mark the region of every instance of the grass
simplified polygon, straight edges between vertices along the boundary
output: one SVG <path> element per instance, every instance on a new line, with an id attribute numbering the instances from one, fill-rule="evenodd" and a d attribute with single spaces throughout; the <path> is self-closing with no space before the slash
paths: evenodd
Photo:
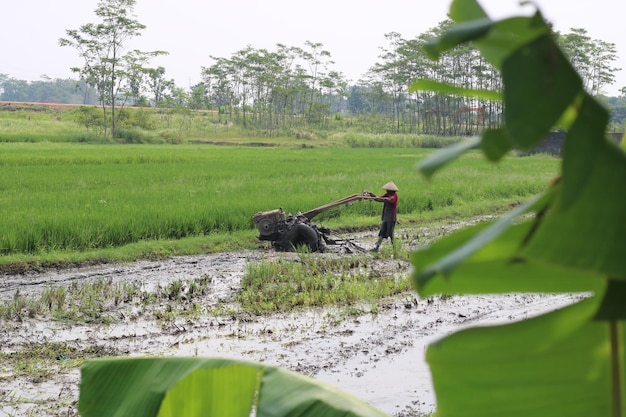
<path id="1" fill-rule="evenodd" d="M 314 256 L 304 250 L 296 259 L 281 257 L 275 260 L 266 260 L 248 265 L 246 273 L 242 281 L 242 291 L 237 295 L 237 300 L 244 311 L 259 314 L 291 311 L 298 308 L 317 307 L 332 305 L 351 306 L 365 302 L 376 304 L 380 299 L 408 291 L 411 287 L 408 276 L 404 274 L 399 275 L 390 270 L 383 273 L 369 264 L 374 260 L 364 255 L 343 256 L 339 257 L 318 255 Z M 396 243 L 393 248 L 383 248 L 378 258 L 396 259 L 401 256 L 408 261 L 408 253 L 402 249 L 400 244 Z"/>
<path id="2" fill-rule="evenodd" d="M 100 142 L 104 140 L 95 133 L 75 123 L 70 116 L 72 111 L 66 111 L 72 107 L 66 106 L 63 110 L 49 106 L 35 105 L 24 106 L 15 105 L 9 106 L 0 106 L 0 142 L 20 142 L 24 143 L 47 142 L 83 142 L 87 141 Z M 7 112 L 9 108 L 13 110 Z"/>
<path id="3" fill-rule="evenodd" d="M 332 130 L 344 128 L 341 122 L 328 131 L 292 130 L 280 132 L 273 132 L 269 137 L 266 131 L 249 130 L 227 121 L 215 111 L 189 111 L 189 109 L 162 109 L 125 107 L 116 111 L 123 116 L 119 119 L 116 138 L 110 137 L 110 120 L 106 137 L 103 126 L 101 106 L 51 105 L 35 103 L 14 103 L 0 102 L 0 142 L 27 143 L 67 142 L 80 143 L 170 144 L 191 143 L 243 144 L 257 146 L 285 146 L 286 142 L 293 147 L 309 146 L 309 142 L 314 141 L 316 146 L 330 144 L 334 146 L 339 142 L 335 139 L 329 139 Z"/>
<path id="4" fill-rule="evenodd" d="M 157 321 L 167 316 L 163 311 L 174 313 L 178 316 L 192 315 L 194 311 L 201 312 L 195 304 L 196 299 L 206 294 L 209 290 L 211 282 L 208 276 L 196 279 L 176 280 L 159 286 L 151 291 L 145 290 L 142 282 L 136 281 L 128 282 L 124 281 L 116 282 L 110 279 L 79 284 L 75 282 L 67 286 L 51 286 L 44 289 L 40 295 L 34 297 L 23 295 L 18 289 L 13 297 L 0 302 L 0 319 L 10 321 L 22 321 L 28 318 L 49 318 L 60 322 L 96 324 L 105 325 L 127 320 L 133 321 L 147 314 L 153 314 Z M 118 315 L 123 307 L 133 307 L 135 312 L 129 317 Z M 165 304 L 162 311 L 152 309 L 152 304 Z"/>
<path id="5" fill-rule="evenodd" d="M 24 264 L 36 268 L 38 260 L 46 265 L 64 263 L 143 257 L 169 256 L 174 254 L 215 251 L 229 245 L 251 247 L 255 245 L 255 231 L 251 216 L 256 212 L 282 207 L 288 212 L 304 211 L 364 190 L 380 192 L 379 186 L 392 178 L 400 188 L 400 222 L 417 222 L 490 213 L 524 201 L 544 188 L 558 169 L 557 160 L 547 156 L 511 157 L 497 165 L 486 162 L 475 153 L 466 155 L 430 182 L 424 181 L 414 170 L 415 163 L 433 151 L 413 148 L 316 148 L 312 149 L 268 148 L 198 145 L 101 145 L 40 143 L 36 144 L 0 144 L 0 187 L 3 191 L 1 201 L 5 209 L 0 221 L 0 266 L 6 270 Z M 373 202 L 360 202 L 348 207 L 334 209 L 317 216 L 316 221 L 333 228 L 371 228 L 377 225 L 381 206 Z"/>
<path id="6" fill-rule="evenodd" d="M 25 341 L 17 351 L 7 353 L 0 351 L 0 368 L 11 373 L 10 378 L 25 377 L 34 383 L 45 381 L 55 374 L 65 372 L 78 367 L 88 359 L 107 356 L 114 356 L 120 354 L 111 349 L 98 346 L 87 346 L 83 348 L 72 346 L 65 342 L 37 342 Z M 0 376 L 0 382 L 5 378 Z"/>
<path id="7" fill-rule="evenodd" d="M 213 234 L 208 236 L 192 237 L 182 239 L 146 240 L 118 247 L 112 247 L 82 251 L 53 251 L 35 254 L 17 254 L 0 256 L 0 269 L 6 273 L 22 273 L 32 271 L 41 271 L 51 268 L 59 268 L 90 264 L 117 263 L 129 262 L 141 259 L 155 260 L 185 254 L 214 253 L 228 251 L 234 251 L 258 248 L 259 243 L 253 230 L 223 234 Z"/>
<path id="8" fill-rule="evenodd" d="M 352 148 L 426 148 L 431 149 L 442 148 L 464 140 L 460 137 L 447 137 L 426 135 L 404 134 L 368 134 L 353 132 L 345 132 L 334 135 L 334 137 L 341 140 L 341 142 Z"/>

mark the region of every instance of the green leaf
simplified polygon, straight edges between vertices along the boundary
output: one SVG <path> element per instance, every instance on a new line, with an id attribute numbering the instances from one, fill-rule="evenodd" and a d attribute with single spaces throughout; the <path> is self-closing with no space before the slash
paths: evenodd
<path id="1" fill-rule="evenodd" d="M 425 44 L 424 49 L 427 55 L 432 59 L 437 60 L 443 52 L 450 50 L 463 43 L 484 37 L 493 26 L 493 22 L 486 18 L 455 25 L 452 29 L 447 32 L 435 41 L 429 42 Z"/>
<path id="2" fill-rule="evenodd" d="M 78 407 L 81 415 L 86 417 L 105 416 L 120 416 L 131 415 L 137 417 L 151 417 L 156 416 L 168 391 L 180 381 L 193 372 L 203 368 L 219 369 L 245 365 L 247 363 L 216 359 L 178 358 L 167 359 L 145 358 L 119 358 L 117 359 L 102 359 L 89 361 L 84 364 L 81 370 L 81 377 L 80 394 Z M 239 368 L 232 371 L 238 372 Z M 244 379 L 240 382 L 245 384 Z"/>
<path id="3" fill-rule="evenodd" d="M 353 417 L 359 416 L 366 417 L 381 417 L 386 415 L 381 411 L 366 403 L 330 385 L 284 369 L 272 367 L 267 367 L 263 376 L 259 399 L 258 417 L 304 416 Z"/>
<path id="4" fill-rule="evenodd" d="M 431 264 L 424 262 L 421 251 L 416 252 L 412 258 L 415 269 L 413 274 L 415 283 L 419 291 L 433 278 L 440 273 L 443 277 L 448 277 L 456 267 L 470 256 L 498 237 L 508 229 L 509 229 L 514 221 L 533 207 L 539 201 L 541 196 L 538 196 L 526 203 L 517 207 L 506 215 L 496 221 L 491 223 L 486 227 L 476 230 L 470 228 L 471 238 L 467 239 L 468 231 L 458 232 L 456 235 L 461 237 L 445 239 L 443 243 L 435 243 L 435 255 L 426 259 L 436 259 L 442 252 L 446 253 L 445 255 Z M 530 225 L 527 224 L 525 233 L 530 232 Z M 453 249 L 450 241 L 458 247 Z M 438 246 L 442 246 L 446 249 L 442 251 Z M 508 252 L 511 257 L 512 253 L 510 249 Z"/>
<path id="5" fill-rule="evenodd" d="M 410 92 L 415 92 L 419 90 L 425 90 L 434 91 L 446 94 L 454 94 L 469 97 L 474 97 L 486 100 L 492 100 L 497 101 L 502 99 L 502 96 L 500 92 L 496 91 L 481 89 L 472 89 L 461 87 L 448 83 L 435 81 L 430 79 L 421 79 L 412 83 L 409 89 Z"/>
<path id="6" fill-rule="evenodd" d="M 626 303 L 623 302 L 626 300 L 626 281 L 622 280 L 609 280 L 607 288 L 601 305 L 594 318 L 596 320 L 619 320 L 623 321 L 626 320 Z"/>
<path id="7" fill-rule="evenodd" d="M 603 135 L 607 114 L 602 107 L 589 97 L 584 101 L 577 120 L 568 133 L 563 152 L 563 171 L 561 192 L 557 195 L 553 207 L 545 218 L 541 227 L 530 242 L 525 252 L 527 258 L 594 272 L 616 279 L 626 279 L 626 259 L 624 248 L 624 237 L 626 233 L 626 195 L 624 188 L 626 181 L 626 153 Z"/>
<path id="8" fill-rule="evenodd" d="M 536 38 L 550 34 L 550 28 L 542 21 L 541 17 L 538 13 L 535 17 L 514 17 L 495 22 L 489 31 L 482 38 L 474 40 L 474 45 L 480 52 L 483 57 L 497 69 L 502 69 L 504 61 L 516 51 Z"/>
<path id="9" fill-rule="evenodd" d="M 483 9 L 476 0 L 454 0 L 451 5 L 449 15 L 451 19 L 457 22 L 461 22 L 475 20 L 479 20 L 489 18 Z"/>
<path id="10" fill-rule="evenodd" d="M 582 81 L 559 49 L 552 37 L 546 34 L 521 47 L 505 60 L 502 69 L 504 84 L 504 93 L 506 106 L 505 119 L 505 128 L 513 144 L 525 150 L 530 150 L 544 140 L 549 131 L 559 120 L 569 106 L 583 90 Z"/>
<path id="11" fill-rule="evenodd" d="M 253 405 L 258 404 L 255 414 L 260 417 L 314 416 L 343 417 L 347 416 L 376 417 L 386 416 L 383 412 L 362 401 L 326 384 L 293 372 L 258 363 L 226 359 L 204 358 L 119 358 L 87 361 L 82 368 L 78 410 L 83 417 L 115 417 L 119 416 L 150 417 L 186 416 L 191 417 L 213 415 L 224 417 L 246 417 L 251 415 Z"/>
<path id="12" fill-rule="evenodd" d="M 479 12 L 475 13 L 481 17 L 474 20 L 461 19 L 455 21 L 459 22 L 439 38 L 430 42 L 425 45 L 425 51 L 431 59 L 437 60 L 443 52 L 449 51 L 460 45 L 471 41 L 476 48 L 480 51 L 482 56 L 497 69 L 501 69 L 505 59 L 526 44 L 539 37 L 550 35 L 550 28 L 543 22 L 540 13 L 533 17 L 515 17 L 495 22 Z M 456 4 L 467 2 L 460 1 L 453 4 L 453 10 L 457 9 Z M 470 4 L 475 0 L 469 0 Z"/>
<path id="13" fill-rule="evenodd" d="M 487 60 L 502 71 L 504 87 L 505 126 L 500 130 L 486 132 L 480 146 L 489 159 L 498 160 L 512 147 L 530 150 L 542 141 L 555 124 L 568 128 L 560 179 L 535 206 L 540 209 L 534 221 L 518 224 L 513 213 L 500 221 L 456 233 L 413 255 L 414 281 L 422 296 L 439 293 L 544 292 L 589 292 L 593 294 L 577 304 L 549 314 L 509 325 L 464 330 L 433 344 L 427 351 L 437 397 L 439 417 L 458 416 L 562 416 L 625 416 L 624 353 L 626 329 L 626 253 L 624 237 L 626 233 L 626 153 L 604 137 L 609 114 L 583 90 L 582 81 L 558 47 L 548 26 L 539 12 L 530 18 L 506 19 L 481 32 L 477 29 L 486 25 L 473 0 L 458 0 L 457 12 L 477 20 L 468 22 L 465 16 L 454 16 L 465 30 L 452 35 L 439 45 L 442 50 L 455 42 L 473 41 Z"/>
<path id="14" fill-rule="evenodd" d="M 414 285 L 422 298 L 438 294 L 464 294 L 535 293 L 579 292 L 598 291 L 604 287 L 605 281 L 602 275 L 556 265 L 522 259 L 518 257 L 520 243 L 531 231 L 534 224 L 527 222 L 511 227 L 495 239 L 459 264 L 446 275 L 439 273 L 432 273 L 439 264 L 443 262 L 446 254 L 452 253 L 477 234 L 485 230 L 485 225 L 469 228 L 463 231 L 437 241 L 431 247 L 414 252 L 412 257 Z"/>
<path id="15" fill-rule="evenodd" d="M 419 269 L 422 263 L 432 261 L 434 256 L 426 250 L 415 252 L 412 257 L 415 270 L 413 276 L 415 285 L 421 297 L 427 297 L 439 294 L 475 294 L 580 292 L 595 291 L 604 285 L 604 280 L 601 275 L 566 267 L 515 258 L 515 251 L 510 249 L 520 244 L 519 240 L 529 229 L 523 226 L 514 226 L 501 236 L 459 265 L 447 275 L 426 275 L 424 270 Z M 437 252 L 446 250 L 450 242 L 445 242 L 444 248 L 437 248 Z"/>
<path id="16" fill-rule="evenodd" d="M 606 141 L 604 134 L 605 128 L 609 121 L 609 112 L 596 102 L 588 94 L 584 94 L 577 112 L 577 116 L 568 133 L 563 149 L 563 204 L 565 209 L 574 204 L 580 198 L 580 190 L 584 189 L 593 175 L 596 161 L 605 146 L 610 146 Z M 620 170 L 617 166 L 612 169 Z M 615 161 L 618 165 L 620 161 Z"/>
<path id="17" fill-rule="evenodd" d="M 484 132 L 481 143 L 481 148 L 486 157 L 491 161 L 497 162 L 511 150 L 512 145 L 504 129 L 491 129 Z"/>
<path id="18" fill-rule="evenodd" d="M 220 416 L 249 417 L 257 388 L 257 374 L 262 373 L 257 367 L 246 365 L 235 365 L 226 367 L 198 369 L 189 373 L 168 390 L 162 403 L 157 417 L 196 416 Z M 204 401 L 205 398 L 210 398 L 210 401 Z"/>
<path id="19" fill-rule="evenodd" d="M 476 137 L 476 138 L 469 139 L 458 143 L 432 154 L 428 157 L 422 160 L 417 164 L 417 168 L 422 174 L 428 178 L 432 177 L 435 172 L 446 164 L 457 158 L 464 153 L 480 145 L 480 138 Z"/>
<path id="20" fill-rule="evenodd" d="M 575 305 L 529 320 L 502 326 L 471 329 L 459 332 L 430 346 L 427 352 L 427 360 L 431 368 L 434 386 L 437 393 L 437 416 L 524 417 L 537 415 L 556 417 L 612 416 L 610 396 L 611 390 L 611 360 L 609 323 L 590 320 L 598 307 L 599 297 L 592 297 Z M 624 324 L 620 323 L 621 337 L 620 343 L 624 343 Z"/>

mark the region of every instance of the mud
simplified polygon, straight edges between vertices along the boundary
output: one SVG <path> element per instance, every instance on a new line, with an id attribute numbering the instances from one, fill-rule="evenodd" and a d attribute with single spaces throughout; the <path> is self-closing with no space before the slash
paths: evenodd
<path id="1" fill-rule="evenodd" d="M 454 297 L 419 299 L 416 294 L 410 293 L 380 302 L 376 315 L 369 312 L 372 306 L 363 304 L 360 315 L 348 315 L 340 308 L 310 309 L 268 316 L 249 316 L 242 314 L 176 316 L 171 320 L 156 320 L 154 315 L 143 311 L 140 315 L 133 306 L 113 311 L 117 320 L 111 324 L 69 324 L 44 318 L 0 322 L 0 342 L 3 354 L 10 355 L 32 343 L 64 343 L 78 357 L 117 355 L 128 356 L 150 355 L 169 356 L 218 356 L 260 361 L 294 370 L 330 383 L 371 403 L 391 415 L 404 416 L 422 415 L 436 410 L 436 401 L 424 355 L 427 344 L 465 326 L 502 323 L 525 318 L 572 303 L 576 297 L 569 295 L 540 296 L 514 294 L 499 296 Z M 175 280 L 210 279 L 210 291 L 200 300 L 204 306 L 226 305 L 236 312 L 235 295 L 248 265 L 270 257 L 296 257 L 296 254 L 278 254 L 269 249 L 249 252 L 177 257 L 160 261 L 145 261 L 122 265 L 97 266 L 42 273 L 0 277 L 0 298 L 11 298 L 18 288 L 21 294 L 36 295 L 48 287 L 101 280 L 139 282 L 148 290 Z M 75 415 L 80 376 L 78 367 L 67 365 L 73 358 L 61 354 L 51 370 L 16 377 L 10 369 L 0 369 L 0 416 L 55 415 Z M 402 231 L 406 245 L 414 247 L 448 231 L 423 229 Z M 373 268 L 409 273 L 408 262 L 393 260 L 372 262 Z M 365 247 L 375 239 L 372 235 L 363 234 L 353 237 Z M 149 306 L 156 311 L 164 306 Z"/>

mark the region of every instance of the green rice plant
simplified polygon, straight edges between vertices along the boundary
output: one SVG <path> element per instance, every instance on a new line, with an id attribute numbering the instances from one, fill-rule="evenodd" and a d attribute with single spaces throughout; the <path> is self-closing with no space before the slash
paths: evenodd
<path id="1" fill-rule="evenodd" d="M 81 284 L 73 283 L 66 288 L 62 287 L 50 288 L 43 291 L 40 299 L 36 300 L 36 304 L 47 307 L 55 319 L 67 321 L 93 322 L 105 324 L 115 321 L 110 312 L 120 305 L 130 303 L 140 294 L 140 282 L 114 282 L 110 280 L 98 280 L 94 282 Z"/>
<path id="2" fill-rule="evenodd" d="M 384 259 L 391 260 L 393 259 L 401 261 L 410 261 L 411 252 L 407 247 L 402 241 L 400 237 L 396 237 L 392 244 L 382 244 L 379 251 L 373 254 L 377 259 Z"/>
<path id="3" fill-rule="evenodd" d="M 210 291 L 210 287 L 212 280 L 207 274 L 203 276 L 189 281 L 188 284 L 188 294 L 190 299 L 199 296 L 205 295 Z"/>
<path id="4" fill-rule="evenodd" d="M 182 292 L 183 292 L 183 284 L 181 280 L 175 280 L 166 285 L 167 286 L 163 289 L 164 297 L 173 301 L 179 300 Z"/>
<path id="5" fill-rule="evenodd" d="M 0 318 L 7 320 L 13 320 L 22 321 L 25 317 L 32 318 L 42 311 L 41 305 L 30 298 L 23 295 L 21 293 L 18 289 L 12 298 L 5 301 L 4 303 L 0 304 Z"/>
<path id="6" fill-rule="evenodd" d="M 21 320 L 27 317 L 33 318 L 41 315 L 49 315 L 54 319 L 59 321 L 108 324 L 118 320 L 114 313 L 125 305 L 134 304 L 146 306 L 161 300 L 174 301 L 179 308 L 175 310 L 172 304 L 166 305 L 166 312 L 172 319 L 178 314 L 193 317 L 203 313 L 203 308 L 193 299 L 210 292 L 211 280 L 208 276 L 187 280 L 175 280 L 170 283 L 151 292 L 142 290 L 142 283 L 138 281 L 123 281 L 115 282 L 111 279 L 82 283 L 74 282 L 68 286 L 52 286 L 45 288 L 39 296 L 35 297 L 24 296 L 18 289 L 13 297 L 0 302 L 0 318 L 7 320 Z"/>
<path id="7" fill-rule="evenodd" d="M 44 342 L 24 341 L 20 346 L 10 353 L 0 352 L 0 364 L 4 371 L 9 371 L 12 377 L 26 377 L 33 381 L 46 380 L 52 375 L 59 373 L 66 373 L 82 365 L 85 359 L 107 356 L 113 356 L 119 353 L 114 348 L 90 345 L 83 348 L 74 347 L 65 342 Z"/>
<path id="8" fill-rule="evenodd" d="M 60 286 L 56 287 L 49 287 L 43 290 L 41 297 L 41 301 L 47 308 L 49 312 L 62 311 L 65 307 L 67 300 L 67 291 L 65 287 Z"/>
<path id="9" fill-rule="evenodd" d="M 105 302 L 103 291 L 104 281 L 98 281 L 94 284 L 75 286 L 71 286 L 70 294 L 76 304 L 76 313 L 78 318 L 87 323 L 100 323 L 104 324 L 112 322 L 106 315 Z M 70 307 L 70 311 L 74 310 Z"/>
<path id="10" fill-rule="evenodd" d="M 1 313 L 0 317 L 6 320 L 15 319 L 13 318 L 20 320 L 22 316 L 22 311 L 25 306 L 25 300 L 21 295 L 19 289 L 18 289 L 12 299 L 3 304 L 0 310 Z"/>
<path id="11" fill-rule="evenodd" d="M 290 310 L 301 307 L 337 305 L 349 306 L 366 301 L 372 301 L 410 290 L 409 280 L 402 274 L 373 274 L 366 257 L 335 257 L 313 256 L 306 254 L 299 254 L 299 260 L 289 260 L 282 257 L 276 260 L 267 260 L 247 265 L 247 270 L 242 282 L 242 290 L 236 298 L 244 310 L 259 314 Z"/>
<path id="12" fill-rule="evenodd" d="M 95 250 L 122 246 L 142 241 L 206 237 L 254 230 L 252 215 L 257 212 L 281 207 L 287 212 L 304 211 L 364 190 L 379 192 L 378 187 L 392 178 L 400 187 L 400 220 L 417 220 L 431 216 L 466 216 L 488 212 L 517 203 L 542 188 L 557 168 L 557 159 L 543 155 L 509 159 L 499 166 L 486 163 L 471 153 L 460 160 L 435 183 L 424 182 L 414 174 L 413 163 L 432 151 L 414 148 L 324 148 L 308 149 L 181 145 L 92 145 L 40 143 L 36 144 L 0 144 L 0 186 L 4 211 L 0 219 L 0 253 L 6 255 Z M 376 227 L 381 205 L 367 200 L 320 214 L 315 221 L 334 226 Z"/>

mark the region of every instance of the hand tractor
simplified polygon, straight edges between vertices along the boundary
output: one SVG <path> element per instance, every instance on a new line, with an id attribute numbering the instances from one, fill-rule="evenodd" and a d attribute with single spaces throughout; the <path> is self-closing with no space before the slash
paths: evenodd
<path id="1" fill-rule="evenodd" d="M 286 215 L 282 208 L 257 213 L 252 217 L 259 231 L 258 239 L 271 242 L 276 251 L 295 251 L 305 246 L 312 252 L 323 252 L 327 245 L 342 245 L 349 251 L 365 251 L 349 240 L 343 239 L 333 239 L 329 238 L 330 230 L 325 227 L 319 227 L 311 221 L 317 215 L 329 209 L 342 205 L 347 205 L 355 201 L 371 200 L 375 197 L 372 193 L 366 191 L 361 194 L 354 194 L 308 211 L 294 215 L 290 213 Z"/>

